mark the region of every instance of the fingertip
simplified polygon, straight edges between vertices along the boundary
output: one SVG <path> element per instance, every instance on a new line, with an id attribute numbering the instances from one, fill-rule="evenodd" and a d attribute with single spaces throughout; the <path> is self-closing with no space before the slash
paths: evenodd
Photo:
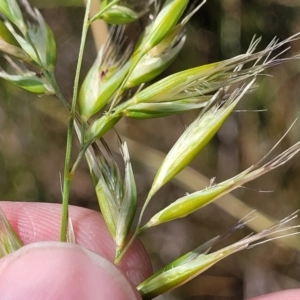
<path id="1" fill-rule="evenodd" d="M 283 291 L 282 291 L 269 294 L 260 296 L 253 298 L 247 300 L 299 300 L 300 298 L 300 289 L 291 289 Z"/>
<path id="2" fill-rule="evenodd" d="M 24 244 L 28 244 L 40 241 L 59 241 L 59 237 L 61 217 L 61 204 L 20 202 L 0 202 L 2 208 L 14 229 L 15 229 Z M 69 206 L 69 213 L 74 229 L 77 244 L 95 252 L 113 262 L 115 253 L 115 246 L 110 234 L 100 213 L 92 210 L 74 206 Z M 124 257 L 118 266 L 130 279 L 134 285 L 137 285 L 153 273 L 149 258 L 145 249 L 140 241 L 136 240 Z"/>
<path id="3" fill-rule="evenodd" d="M 0 270 L 0 292 L 2 300 L 11 299 L 17 300 L 29 299 L 33 300 L 38 299 L 48 300 L 52 299 L 93 300 L 100 299 L 113 300 L 118 299 L 123 300 L 128 300 L 141 299 L 137 291 L 123 273 L 112 263 L 106 259 L 80 246 L 66 243 L 54 242 L 38 242 L 23 247 L 9 256 L 4 261 L 4 265 Z"/>

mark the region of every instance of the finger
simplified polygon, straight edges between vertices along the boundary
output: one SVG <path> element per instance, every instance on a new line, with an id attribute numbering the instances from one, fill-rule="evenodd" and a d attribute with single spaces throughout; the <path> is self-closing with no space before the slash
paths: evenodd
<path id="1" fill-rule="evenodd" d="M 19 235 L 24 244 L 28 244 L 38 241 L 59 241 L 59 237 L 61 218 L 61 205 L 57 204 L 40 203 L 10 202 L 1 202 L 0 204 L 6 215 L 13 227 Z M 73 225 L 77 243 L 97 253 L 111 261 L 114 261 L 115 250 L 114 243 L 108 231 L 101 215 L 97 212 L 91 210 L 73 206 L 70 206 L 69 213 Z M 118 267 L 126 274 L 135 285 L 138 284 L 150 275 L 152 271 L 150 262 L 146 252 L 142 244 L 137 240 L 125 255 Z"/>
<path id="2" fill-rule="evenodd" d="M 53 299 L 78 300 L 86 299 L 87 300 L 101 299 L 112 300 L 136 300 L 141 299 L 136 289 L 116 267 L 113 263 L 100 256 L 95 253 L 77 245 L 67 243 L 55 242 L 38 242 L 23 247 L 12 254 L 5 257 L 4 262 L 0 271 L 0 287 L 1 299 L 5 300 L 8 299 L 20 300 L 27 299 L 36 300 L 40 299 L 47 300 Z"/>
<path id="3" fill-rule="evenodd" d="M 250 300 L 299 300 L 300 298 L 300 289 L 289 289 L 291 290 L 287 290 L 269 294 L 249 299 Z"/>

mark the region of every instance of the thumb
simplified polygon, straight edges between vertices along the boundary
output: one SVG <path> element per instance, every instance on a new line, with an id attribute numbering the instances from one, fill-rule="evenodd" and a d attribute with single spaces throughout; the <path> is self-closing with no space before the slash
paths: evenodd
<path id="1" fill-rule="evenodd" d="M 2 300 L 10 299 L 17 300 L 29 299 L 34 300 L 42 299 L 47 300 L 53 299 L 78 300 L 86 299 L 87 300 L 101 299 L 110 300 L 136 300 L 141 299 L 137 291 L 120 270 L 113 264 L 106 259 L 80 246 L 66 243 L 54 242 L 38 242 L 23 247 L 12 254 L 0 260 L 0 292 Z"/>

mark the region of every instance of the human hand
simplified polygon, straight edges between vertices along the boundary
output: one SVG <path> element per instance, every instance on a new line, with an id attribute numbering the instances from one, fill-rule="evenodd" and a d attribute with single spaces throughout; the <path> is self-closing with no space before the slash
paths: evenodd
<path id="1" fill-rule="evenodd" d="M 1 300 L 35 300 L 39 299 L 48 300 L 60 299 L 83 300 L 103 299 L 108 300 L 134 300 L 141 299 L 135 288 L 138 284 L 151 274 L 151 264 L 144 248 L 138 241 L 134 243 L 117 268 L 111 263 L 114 258 L 114 244 L 99 213 L 82 208 L 70 206 L 70 212 L 78 245 L 74 245 L 66 243 L 54 242 L 59 240 L 59 233 L 61 206 L 54 204 L 32 203 L 19 203 L 1 202 L 1 206 L 10 222 L 26 246 L 0 260 L 0 290 Z M 257 297 L 248 300 L 300 300 L 300 290 L 294 289 Z"/>
<path id="2" fill-rule="evenodd" d="M 264 295 L 257 297 L 249 299 L 250 300 L 299 300 L 300 298 L 300 289 L 290 289 L 292 290 L 287 290 L 273 293 L 266 295 Z"/>
<path id="3" fill-rule="evenodd" d="M 151 266 L 145 250 L 138 240 L 134 243 L 117 268 L 112 262 L 114 258 L 114 244 L 99 213 L 82 208 L 70 206 L 70 213 L 78 245 L 73 245 L 68 243 L 54 242 L 59 240 L 59 233 L 61 206 L 54 204 L 32 203 L 17 203 L 1 202 L 1 206 L 10 222 L 26 246 L 0 260 L 0 290 L 1 300 L 24 300 L 28 299 L 33 300 L 39 299 L 48 300 L 60 299 L 85 300 L 101 299 L 110 300 L 130 300 L 141 299 L 135 287 L 152 273 Z"/>

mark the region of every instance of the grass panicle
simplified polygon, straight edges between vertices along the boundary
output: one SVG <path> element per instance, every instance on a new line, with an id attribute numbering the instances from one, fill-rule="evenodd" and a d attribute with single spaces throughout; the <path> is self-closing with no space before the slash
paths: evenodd
<path id="1" fill-rule="evenodd" d="M 227 180 L 181 197 L 149 219 L 145 226 L 141 225 L 144 211 L 156 193 L 191 163 L 198 154 L 212 139 L 245 95 L 258 87 L 258 77 L 268 68 L 293 59 L 300 59 L 300 54 L 289 57 L 282 56 L 289 49 L 286 45 L 299 39 L 300 32 L 282 41 L 274 38 L 264 50 L 257 50 L 261 38 L 253 38 L 246 53 L 224 60 L 180 71 L 156 81 L 151 82 L 173 63 L 185 44 L 186 38 L 185 26 L 207 0 L 191 5 L 189 0 L 173 0 L 140 2 L 132 0 L 102 0 L 98 11 L 90 16 L 91 0 L 87 0 L 71 103 L 61 92 L 55 76 L 57 50 L 54 35 L 39 11 L 24 0 L 19 3 L 15 0 L 0 0 L 0 50 L 3 54 L 0 70 L 0 77 L 29 92 L 41 95 L 56 95 L 68 112 L 68 123 L 62 193 L 62 215 L 60 237 L 61 241 L 76 243 L 76 235 L 68 211 L 71 182 L 81 159 L 86 158 L 102 215 L 115 244 L 115 264 L 119 263 L 140 232 L 151 227 L 186 216 L 250 181 L 286 163 L 300 151 L 300 141 L 266 163 L 267 155 L 258 163 Z M 198 117 L 188 126 L 171 148 L 157 171 L 147 197 L 138 216 L 137 211 L 138 191 L 126 141 L 120 143 L 120 150 L 124 163 L 122 171 L 103 137 L 123 118 L 150 119 L 182 113 L 190 110 L 199 110 Z M 210 253 L 213 246 L 249 221 L 250 216 L 239 222 L 225 233 L 212 239 L 169 264 L 147 279 L 137 287 L 143 299 L 151 299 L 190 280 L 224 258 L 236 252 L 260 244 L 264 238 L 273 235 L 269 240 L 284 236 L 279 234 L 287 230 L 289 235 L 298 233 L 298 226 L 286 226 L 297 214 L 293 214 L 269 228 L 215 252 Z M 99 50 L 94 63 L 80 86 L 80 77 L 87 35 L 92 23 L 100 19 L 109 24 L 107 41 Z M 23 245 L 0 209 L 0 258 L 18 249 Z M 136 43 L 128 42 L 124 25 L 138 20 L 143 16 L 146 23 Z M 74 137 L 76 132 L 80 143 L 77 155 L 72 165 Z M 137 222 L 133 235 L 129 234 L 136 217 Z"/>

